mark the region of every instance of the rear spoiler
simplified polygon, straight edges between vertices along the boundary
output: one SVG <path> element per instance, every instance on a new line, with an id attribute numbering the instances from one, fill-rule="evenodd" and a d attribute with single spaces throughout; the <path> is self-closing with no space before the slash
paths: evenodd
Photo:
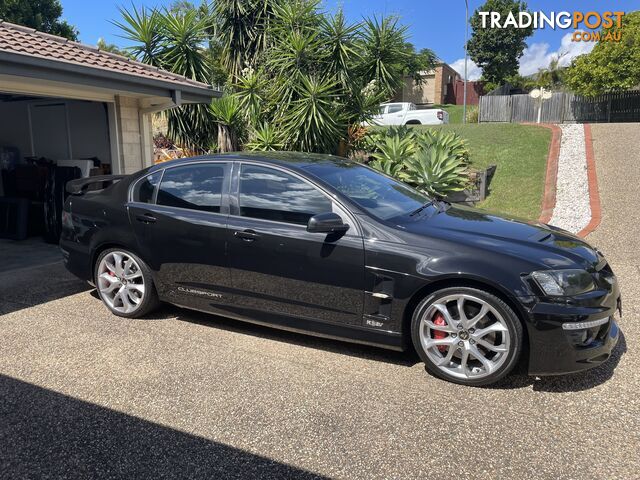
<path id="1" fill-rule="evenodd" d="M 103 183 L 102 189 L 106 187 L 105 183 L 114 183 L 126 177 L 126 175 L 102 175 L 98 176 L 94 176 L 85 178 L 74 179 L 66 183 L 66 192 L 72 195 L 81 195 L 85 193 L 90 185 L 98 183 Z"/>

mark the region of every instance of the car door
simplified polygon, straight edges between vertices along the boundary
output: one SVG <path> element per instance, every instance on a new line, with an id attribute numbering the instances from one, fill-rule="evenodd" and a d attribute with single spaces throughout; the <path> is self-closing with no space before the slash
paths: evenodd
<path id="1" fill-rule="evenodd" d="M 166 168 L 160 177 L 159 172 L 139 181 L 132 189 L 133 200 L 129 205 L 130 219 L 136 233 L 140 254 L 154 272 L 154 277 L 159 294 L 177 304 L 215 311 L 215 305 L 232 301 L 227 291 L 230 281 L 226 252 L 228 208 L 228 192 L 230 164 L 225 162 L 202 162 L 185 164 Z M 149 191 L 153 192 L 150 199 Z"/>
<path id="2" fill-rule="evenodd" d="M 403 124 L 405 113 L 401 104 L 390 104 L 387 109 L 385 124 L 390 125 L 399 125 Z"/>
<path id="3" fill-rule="evenodd" d="M 374 115 L 372 117 L 372 123 L 376 125 L 385 125 L 385 117 L 387 106 L 385 105 L 380 105 L 378 112 Z"/>
<path id="4" fill-rule="evenodd" d="M 234 165 L 229 223 L 229 262 L 232 284 L 239 307 L 252 311 L 254 317 L 265 311 L 288 316 L 344 324 L 361 325 L 364 293 L 364 255 L 363 240 L 355 221 L 346 210 L 319 188 L 297 174 L 274 166 L 244 162 Z M 310 233 L 306 228 L 309 218 L 313 215 L 332 211 L 339 214 L 350 227 L 346 234 Z"/>

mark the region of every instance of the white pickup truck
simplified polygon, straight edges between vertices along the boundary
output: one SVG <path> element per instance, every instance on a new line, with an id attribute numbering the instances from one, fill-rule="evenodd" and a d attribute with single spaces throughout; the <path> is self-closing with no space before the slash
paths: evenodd
<path id="1" fill-rule="evenodd" d="M 428 109 L 418 110 L 413 103 L 404 102 L 398 103 L 386 103 L 380 105 L 378 114 L 373 116 L 371 123 L 375 125 L 383 126 L 392 125 L 436 125 L 449 123 L 449 113 L 441 109 Z"/>

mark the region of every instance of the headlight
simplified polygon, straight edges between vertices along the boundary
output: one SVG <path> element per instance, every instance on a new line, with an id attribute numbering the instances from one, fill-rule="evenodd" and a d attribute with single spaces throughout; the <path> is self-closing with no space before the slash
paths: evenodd
<path id="1" fill-rule="evenodd" d="M 549 270 L 532 272 L 532 276 L 547 295 L 556 296 L 573 296 L 593 290 L 595 287 L 591 274 L 584 270 L 574 269 L 568 270 Z"/>

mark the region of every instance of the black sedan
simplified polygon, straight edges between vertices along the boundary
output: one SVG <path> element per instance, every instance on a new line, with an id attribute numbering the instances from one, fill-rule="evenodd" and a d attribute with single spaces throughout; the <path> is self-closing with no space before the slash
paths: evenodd
<path id="1" fill-rule="evenodd" d="M 586 369 L 606 361 L 620 334 L 613 316 L 622 303 L 616 278 L 603 255 L 582 240 L 558 228 L 520 221 L 433 199 L 366 166 L 333 156 L 289 153 L 248 154 L 242 153 L 179 160 L 157 165 L 129 176 L 97 177 L 72 181 L 66 187 L 71 194 L 64 207 L 61 246 L 68 270 L 95 285 L 104 304 L 116 315 L 135 318 L 148 314 L 162 301 L 185 307 L 285 329 L 400 350 L 415 349 L 430 372 L 446 380 L 469 385 L 485 385 L 505 377 L 521 360 L 534 375 L 567 373 Z"/>

